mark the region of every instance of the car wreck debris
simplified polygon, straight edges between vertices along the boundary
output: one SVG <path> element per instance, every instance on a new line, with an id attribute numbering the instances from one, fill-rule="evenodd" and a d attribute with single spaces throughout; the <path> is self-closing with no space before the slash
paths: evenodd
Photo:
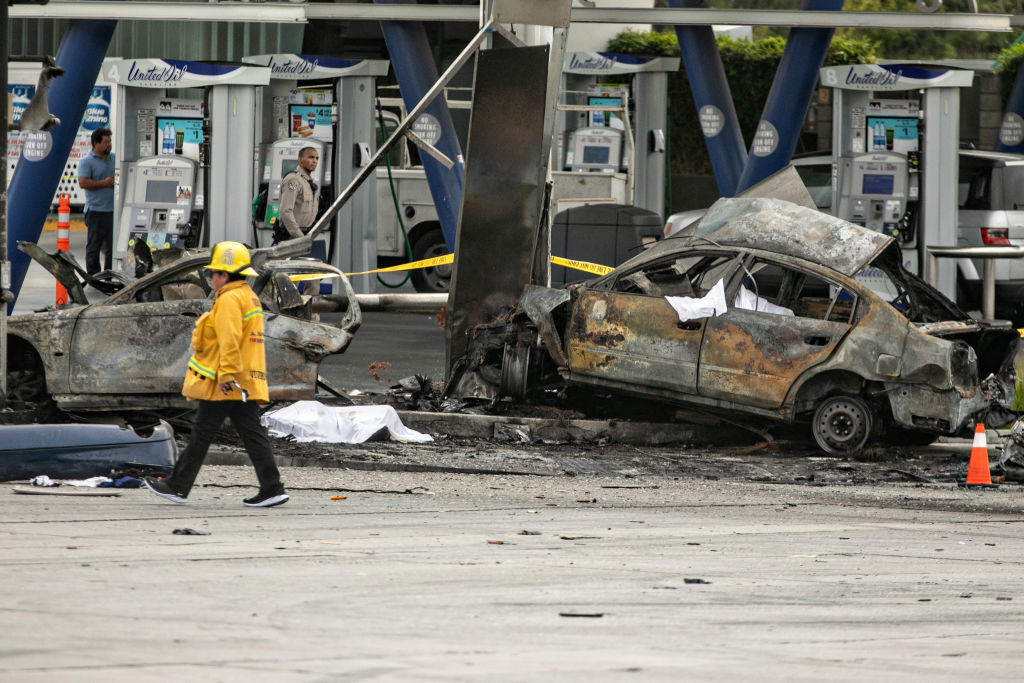
<path id="1" fill-rule="evenodd" d="M 43 473 L 55 479 L 86 478 L 108 475 L 112 471 L 136 470 L 167 471 L 173 466 L 177 452 L 172 429 L 163 421 L 147 429 L 123 428 L 117 425 L 92 424 L 0 425 L 0 481 L 27 480 Z"/>
<path id="2" fill-rule="evenodd" d="M 445 394 L 491 400 L 502 396 L 522 399 L 541 390 L 577 385 L 615 393 L 786 422 L 803 421 L 822 450 L 834 454 L 856 453 L 875 437 L 922 443 L 964 431 L 991 413 L 1007 416 L 1015 379 L 1013 360 L 1019 337 L 1014 329 L 974 320 L 903 266 L 898 245 L 891 237 L 779 199 L 734 198 L 717 201 L 692 232 L 660 242 L 606 275 L 562 290 L 528 284 L 515 304 L 469 332 L 467 352 L 453 363 Z M 718 288 L 725 292 L 707 311 L 697 304 Z M 687 301 L 685 316 L 675 307 Z"/>
<path id="3" fill-rule="evenodd" d="M 18 245 L 57 278 L 70 294 L 70 305 L 10 317 L 8 328 L 9 389 L 13 409 L 46 420 L 54 406 L 64 411 L 158 410 L 190 407 L 180 392 L 190 352 L 191 335 L 197 318 L 212 309 L 211 287 L 202 270 L 210 262 L 208 253 L 187 253 L 137 280 L 121 284 L 101 303 L 88 302 L 75 259 L 61 252 L 51 256 L 35 245 L 23 242 Z M 356 296 L 344 274 L 333 266 L 309 259 L 278 258 L 264 250 L 253 250 L 253 260 L 259 273 L 251 286 L 265 308 L 268 380 L 271 400 L 302 400 L 315 396 L 319 364 L 327 355 L 343 353 L 363 320 Z M 300 293 L 294 281 L 328 277 L 338 284 L 329 307 L 344 311 L 338 326 L 321 323 L 316 310 L 322 306 L 322 295 Z"/>

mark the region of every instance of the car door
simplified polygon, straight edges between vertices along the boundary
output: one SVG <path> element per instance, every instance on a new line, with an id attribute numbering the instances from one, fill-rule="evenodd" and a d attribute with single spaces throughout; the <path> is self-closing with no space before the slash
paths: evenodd
<path id="1" fill-rule="evenodd" d="M 709 398 L 723 399 L 761 408 L 771 409 L 780 407 L 795 380 L 809 369 L 826 360 L 849 330 L 856 303 L 855 296 L 834 281 L 772 261 L 760 259 L 753 261 L 740 286 L 746 290 L 736 295 L 726 314 L 708 319 L 702 342 L 699 362 L 698 393 Z"/>
<path id="2" fill-rule="evenodd" d="M 70 366 L 71 370 L 70 385 L 72 393 L 89 394 L 180 394 L 189 356 L 192 330 L 198 317 L 212 308 L 212 299 L 207 298 L 209 290 L 197 269 L 181 270 L 169 269 L 167 275 L 134 292 L 131 298 L 119 298 L 87 308 L 79 317 L 72 337 Z"/>
<path id="3" fill-rule="evenodd" d="M 700 253 L 666 259 L 622 275 L 607 289 L 588 289 L 581 292 L 574 303 L 566 341 L 571 376 L 576 380 L 592 384 L 626 387 L 641 393 L 662 393 L 666 391 L 687 395 L 696 392 L 698 359 L 706 318 L 682 321 L 665 296 L 703 297 L 718 282 L 737 269 L 740 260 L 732 253 Z"/>

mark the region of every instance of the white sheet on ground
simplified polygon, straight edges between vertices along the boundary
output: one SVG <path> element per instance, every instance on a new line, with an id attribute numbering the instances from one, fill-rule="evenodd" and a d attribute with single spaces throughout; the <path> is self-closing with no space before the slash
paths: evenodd
<path id="1" fill-rule="evenodd" d="M 719 280 L 704 297 L 697 298 L 681 296 L 665 296 L 666 300 L 677 312 L 680 322 L 720 315 L 726 312 L 727 307 L 723 280 Z"/>
<path id="2" fill-rule="evenodd" d="M 433 440 L 431 436 L 408 428 L 403 423 L 393 407 L 385 405 L 330 407 L 316 401 L 298 401 L 286 407 L 264 414 L 261 421 L 275 436 L 293 436 L 298 442 L 362 443 L 383 428 L 387 428 L 392 439 L 404 442 L 427 442 Z"/>
<path id="3" fill-rule="evenodd" d="M 794 317 L 794 313 L 791 309 L 773 304 L 762 297 L 756 295 L 742 285 L 734 301 L 733 306 L 740 309 L 764 312 Z"/>

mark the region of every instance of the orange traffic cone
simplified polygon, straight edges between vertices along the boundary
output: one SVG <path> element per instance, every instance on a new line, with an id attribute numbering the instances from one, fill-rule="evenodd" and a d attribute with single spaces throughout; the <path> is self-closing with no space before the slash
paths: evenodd
<path id="1" fill-rule="evenodd" d="M 986 434 L 984 424 L 978 422 L 975 429 L 975 434 L 970 457 L 965 486 L 984 486 L 993 487 L 990 470 Z"/>

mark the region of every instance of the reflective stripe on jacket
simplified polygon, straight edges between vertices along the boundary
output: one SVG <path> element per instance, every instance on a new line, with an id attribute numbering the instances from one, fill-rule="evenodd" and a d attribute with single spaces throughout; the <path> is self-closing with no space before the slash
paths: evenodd
<path id="1" fill-rule="evenodd" d="M 266 370 L 263 311 L 259 299 L 244 280 L 227 282 L 218 292 L 212 310 L 198 318 L 192 337 L 193 354 L 190 358 L 182 392 L 186 398 L 201 400 L 241 400 L 241 395 L 237 388 L 225 395 L 219 389 L 219 384 L 237 382 L 248 394 L 248 400 L 266 402 L 269 398 Z"/>

